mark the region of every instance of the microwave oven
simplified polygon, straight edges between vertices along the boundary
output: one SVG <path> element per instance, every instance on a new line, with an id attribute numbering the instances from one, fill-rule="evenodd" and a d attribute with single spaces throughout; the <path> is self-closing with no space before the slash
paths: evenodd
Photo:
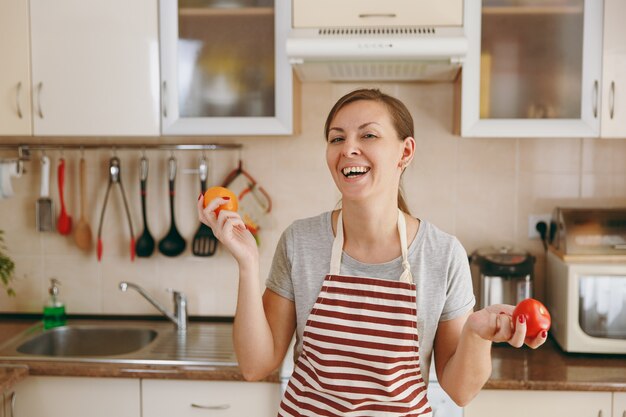
<path id="1" fill-rule="evenodd" d="M 586 353 L 605 353 L 626 354 L 626 263 L 613 262 L 567 261 L 550 249 L 547 255 L 547 307 L 550 312 L 552 320 L 550 332 L 564 351 Z"/>
<path id="2" fill-rule="evenodd" d="M 552 321 L 550 332 L 563 350 L 568 352 L 626 354 L 626 246 L 625 244 L 626 210 L 606 209 L 568 209 L 557 210 L 556 223 L 558 231 L 555 242 L 548 248 L 546 263 L 546 303 L 551 315 Z"/>

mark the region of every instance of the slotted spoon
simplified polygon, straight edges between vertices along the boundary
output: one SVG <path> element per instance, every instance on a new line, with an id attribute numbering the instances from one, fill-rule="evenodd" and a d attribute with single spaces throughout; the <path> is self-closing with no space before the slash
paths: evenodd
<path id="1" fill-rule="evenodd" d="M 211 228 L 201 222 L 192 242 L 192 251 L 193 255 L 203 257 L 212 256 L 216 252 L 218 241 Z M 199 172 L 201 188 L 201 192 L 204 193 L 207 188 L 208 166 L 206 159 L 202 156 L 199 166 Z"/>

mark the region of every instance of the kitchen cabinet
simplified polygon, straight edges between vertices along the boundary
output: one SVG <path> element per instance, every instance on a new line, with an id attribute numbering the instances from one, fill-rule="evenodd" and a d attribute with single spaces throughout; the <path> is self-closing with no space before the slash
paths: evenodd
<path id="1" fill-rule="evenodd" d="M 601 137 L 608 138 L 626 138 L 626 44 L 624 40 L 626 36 L 626 27 L 623 22 L 626 15 L 626 3 L 622 0 L 604 0 L 604 28 L 602 94 L 601 109 Z"/>
<path id="2" fill-rule="evenodd" d="M 613 408 L 612 417 L 626 417 L 626 392 L 614 392 L 613 395 Z"/>
<path id="3" fill-rule="evenodd" d="M 160 135 L 160 117 L 157 0 L 92 0 L 87 2 L 80 0 L 15 0 L 0 2 L 0 54 L 3 64 L 0 73 L 0 135 L 27 135 L 48 136 L 74 135 L 87 136 L 107 136 Z"/>
<path id="4" fill-rule="evenodd" d="M 162 99 L 161 120 L 163 135 L 285 135 L 293 133 L 293 81 L 292 70 L 286 55 L 286 37 L 291 25 L 291 1 L 253 0 L 238 1 L 184 0 L 160 0 L 161 90 Z"/>
<path id="5" fill-rule="evenodd" d="M 194 381 L 143 379 L 142 384 L 142 417 L 168 417 L 172 416 L 185 417 L 196 417 L 200 411 L 206 411 L 208 415 L 213 415 L 210 410 L 214 410 L 215 414 L 224 417 L 239 417 L 243 416 L 270 417 L 276 416 L 280 402 L 280 385 L 276 383 L 223 381 Z"/>
<path id="6" fill-rule="evenodd" d="M 611 417 L 612 392 L 578 391 L 538 391 L 516 390 L 482 390 L 471 403 L 464 408 L 464 417 L 498 417 L 504 415 L 508 417 L 552 417 L 557 416 L 580 417 L 596 417 L 600 416 Z"/>
<path id="7" fill-rule="evenodd" d="M 31 57 L 33 102 L 33 133 L 39 136 L 57 135 L 106 136 L 158 135 L 160 130 L 159 103 L 158 17 L 156 0 L 54 0 L 30 0 Z"/>
<path id="8" fill-rule="evenodd" d="M 0 1 L 0 57 L 2 57 L 2 68 L 0 72 L 0 135 L 32 135 L 32 127 L 30 93 L 30 59 L 29 55 L 30 45 L 28 0 Z"/>
<path id="9" fill-rule="evenodd" d="M 602 59 L 603 1 L 567 0 L 467 0 L 465 10 L 465 28 L 470 44 L 462 72 L 461 123 L 461 135 L 468 137 L 598 137 L 600 133 L 600 107 Z"/>
<path id="10" fill-rule="evenodd" d="M 55 377 L 41 376 L 29 376 L 15 386 L 14 417 L 108 417 L 141 417 L 140 400 L 140 379 L 100 378 Z"/>

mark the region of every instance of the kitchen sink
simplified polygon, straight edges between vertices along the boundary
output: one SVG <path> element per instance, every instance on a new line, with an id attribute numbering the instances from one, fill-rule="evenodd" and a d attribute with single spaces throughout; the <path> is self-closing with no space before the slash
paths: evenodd
<path id="1" fill-rule="evenodd" d="M 0 346 L 0 360 L 26 360 L 125 363 L 176 365 L 229 366 L 238 366 L 232 343 L 232 323 L 210 322 L 190 322 L 186 332 L 179 332 L 171 322 L 158 320 L 92 319 L 69 319 L 66 325 L 45 330 L 41 322 L 25 330 Z"/>
<path id="2" fill-rule="evenodd" d="M 78 326 L 72 327 L 65 326 L 51 329 L 32 338 L 19 345 L 16 349 L 21 354 L 68 357 L 79 356 L 105 356 L 125 354 L 139 350 L 154 341 L 157 335 L 157 331 L 147 328 L 117 328 L 93 326 Z"/>

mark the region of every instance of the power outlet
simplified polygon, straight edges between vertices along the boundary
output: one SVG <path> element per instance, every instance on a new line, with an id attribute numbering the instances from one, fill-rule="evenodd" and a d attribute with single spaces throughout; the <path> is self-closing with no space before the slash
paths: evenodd
<path id="1" fill-rule="evenodd" d="M 545 222 L 549 229 L 551 218 L 551 214 L 531 214 L 528 218 L 528 239 L 540 239 L 540 236 L 536 228 L 537 223 L 541 221 Z"/>

